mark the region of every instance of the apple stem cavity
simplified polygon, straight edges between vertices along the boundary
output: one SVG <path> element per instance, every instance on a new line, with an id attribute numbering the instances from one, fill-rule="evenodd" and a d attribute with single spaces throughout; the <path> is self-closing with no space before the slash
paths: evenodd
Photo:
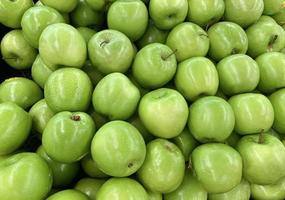
<path id="1" fill-rule="evenodd" d="M 165 61 L 170 57 L 176 53 L 177 53 L 178 50 L 176 49 L 168 55 L 166 56 L 161 56 L 161 58 Z"/>
<path id="2" fill-rule="evenodd" d="M 231 52 L 231 55 L 238 54 L 240 53 L 240 49 L 236 48 L 233 48 Z"/>
<path id="3" fill-rule="evenodd" d="M 74 121 L 80 121 L 81 120 L 80 116 L 76 115 L 75 115 L 70 118 Z"/>
<path id="4" fill-rule="evenodd" d="M 100 43 L 100 47 L 103 48 L 105 48 L 103 47 L 111 41 L 108 40 L 104 40 L 104 41 Z"/>
<path id="5" fill-rule="evenodd" d="M 264 129 L 262 129 L 259 135 L 259 139 L 258 142 L 259 144 L 263 144 L 264 142 Z"/>
<path id="6" fill-rule="evenodd" d="M 273 50 L 273 46 L 277 40 L 278 39 L 278 35 L 272 35 L 270 40 L 268 44 L 268 48 L 270 52 L 271 51 Z"/>

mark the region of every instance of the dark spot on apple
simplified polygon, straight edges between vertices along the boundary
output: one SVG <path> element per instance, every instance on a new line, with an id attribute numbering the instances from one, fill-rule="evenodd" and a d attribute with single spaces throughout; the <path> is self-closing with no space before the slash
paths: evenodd
<path id="1" fill-rule="evenodd" d="M 268 48 L 270 52 L 271 51 L 273 50 L 273 47 L 279 36 L 275 34 L 276 35 L 272 35 L 268 44 Z"/>
<path id="2" fill-rule="evenodd" d="M 173 18 L 177 15 L 175 13 L 172 13 L 167 16 L 170 20 L 171 19 Z"/>
<path id="3" fill-rule="evenodd" d="M 104 46 L 108 44 L 110 41 L 107 39 L 105 40 L 100 43 L 100 47 L 103 48 L 104 48 Z"/>
<path id="4" fill-rule="evenodd" d="M 160 92 L 160 93 L 153 97 L 153 99 L 159 99 L 163 98 L 168 95 L 168 92 L 166 91 L 162 92 Z"/>
<path id="5" fill-rule="evenodd" d="M 241 53 L 241 50 L 237 48 L 233 48 L 231 52 L 231 55 L 237 54 Z"/>
<path id="6" fill-rule="evenodd" d="M 128 166 L 128 168 L 132 168 L 134 164 L 133 163 L 129 163 Z"/>
<path id="7" fill-rule="evenodd" d="M 80 121 L 81 120 L 80 116 L 76 115 L 74 115 L 70 118 L 74 121 Z"/>
<path id="8" fill-rule="evenodd" d="M 173 152 L 174 152 L 174 150 L 171 145 L 172 144 L 166 143 L 164 146 L 168 151 Z"/>

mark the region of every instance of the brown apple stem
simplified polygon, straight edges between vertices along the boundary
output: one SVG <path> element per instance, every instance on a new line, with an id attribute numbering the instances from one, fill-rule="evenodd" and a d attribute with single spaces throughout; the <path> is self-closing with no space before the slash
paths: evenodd
<path id="1" fill-rule="evenodd" d="M 268 44 L 268 48 L 270 52 L 271 51 L 273 50 L 273 46 L 277 39 L 278 39 L 278 35 L 275 35 L 271 36 L 271 38 Z"/>
<path id="2" fill-rule="evenodd" d="M 165 60 L 166 60 L 170 57 L 176 53 L 177 53 L 178 50 L 176 48 L 173 52 L 166 56 L 162 56 L 162 59 Z"/>
<path id="3" fill-rule="evenodd" d="M 259 135 L 259 139 L 258 142 L 259 144 L 263 144 L 264 142 L 264 129 L 262 129 Z"/>
<path id="4" fill-rule="evenodd" d="M 80 121 L 81 117 L 80 119 L 80 116 L 76 115 L 74 115 L 70 118 L 74 121 Z"/>

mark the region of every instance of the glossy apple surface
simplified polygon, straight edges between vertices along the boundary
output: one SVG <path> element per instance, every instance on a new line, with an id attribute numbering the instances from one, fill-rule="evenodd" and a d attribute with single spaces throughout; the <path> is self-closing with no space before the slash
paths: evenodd
<path id="1" fill-rule="evenodd" d="M 274 109 L 274 119 L 273 128 L 281 134 L 285 134 L 285 120 L 284 122 L 285 114 L 285 104 L 284 106 L 285 98 L 285 89 L 281 89 L 271 94 L 271 96 L 269 98 Z"/>
<path id="2" fill-rule="evenodd" d="M 264 8 L 263 13 L 266 15 L 272 15 L 278 13 L 284 6 L 284 1 L 282 0 L 264 0 Z"/>
<path id="3" fill-rule="evenodd" d="M 89 177 L 98 178 L 105 178 L 109 176 L 100 170 L 94 160 L 92 159 L 91 154 L 92 153 L 88 153 L 82 160 L 81 158 L 81 166 L 83 170 Z"/>
<path id="4" fill-rule="evenodd" d="M 136 127 L 143 137 L 145 141 L 145 143 L 147 143 L 155 138 L 146 128 L 143 124 L 138 115 L 135 115 L 129 119 L 129 121 L 132 125 Z"/>
<path id="5" fill-rule="evenodd" d="M 101 187 L 106 181 L 105 179 L 97 179 L 87 178 L 83 178 L 78 181 L 75 186 L 74 189 L 78 190 L 87 195 L 90 199 L 91 200 L 96 200 L 96 196 L 98 192 Z"/>
<path id="6" fill-rule="evenodd" d="M 77 190 L 73 189 L 65 189 L 67 190 L 63 190 L 59 191 L 52 195 L 47 198 L 46 200 L 91 200 L 88 197 L 88 196 L 81 192 Z"/>
<path id="7" fill-rule="evenodd" d="M 90 28 L 86 27 L 78 27 L 77 29 L 83 37 L 86 43 L 88 44 L 89 41 L 96 32 L 96 31 Z M 84 65 L 82 69 L 83 69 L 85 65 Z"/>
<path id="8" fill-rule="evenodd" d="M 44 5 L 55 8 L 57 10 L 64 13 L 68 13 L 72 11 L 76 6 L 78 2 L 78 0 L 62 0 L 59 2 L 55 0 L 40 0 Z"/>
<path id="9" fill-rule="evenodd" d="M 98 11 L 104 11 L 105 8 L 107 3 L 105 0 L 86 0 L 87 3 L 93 10 Z M 115 0 L 111 0 L 113 1 Z"/>

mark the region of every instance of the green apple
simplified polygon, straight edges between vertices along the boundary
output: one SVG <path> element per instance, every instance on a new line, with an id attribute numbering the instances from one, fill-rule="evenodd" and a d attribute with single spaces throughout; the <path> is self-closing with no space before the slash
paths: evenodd
<path id="1" fill-rule="evenodd" d="M 87 195 L 90 199 L 91 200 L 96 200 L 96 196 L 98 192 L 101 187 L 106 181 L 105 179 L 97 179 L 87 178 L 83 178 L 78 181 L 75 186 L 74 189 L 78 190 Z"/>
<path id="2" fill-rule="evenodd" d="M 78 2 L 78 0 L 62 0 L 59 2 L 56 0 L 40 0 L 44 5 L 54 8 L 59 11 L 64 13 L 68 13 L 72 11 L 76 6 Z"/>
<path id="3" fill-rule="evenodd" d="M 100 170 L 95 162 L 92 158 L 90 153 L 86 155 L 81 161 L 81 166 L 83 170 L 89 177 L 98 178 L 105 178 L 109 176 L 109 175 L 106 174 Z"/>
<path id="4" fill-rule="evenodd" d="M 215 96 L 225 99 L 223 100 L 228 100 L 228 98 L 224 92 L 222 91 L 220 91 L 222 90 L 218 88 L 217 93 L 216 92 Z"/>
<path id="5" fill-rule="evenodd" d="M 95 111 L 92 105 L 91 105 L 88 110 L 87 112 L 92 118 L 96 125 L 97 130 L 98 129 L 110 120 L 106 119 L 108 118 L 100 114 Z"/>
<path id="6" fill-rule="evenodd" d="M 243 177 L 251 183 L 256 184 L 263 185 L 274 184 L 280 179 L 285 176 L 285 148 L 282 142 L 278 139 L 272 135 L 266 134 L 261 133 L 261 134 L 252 135 L 248 135 L 241 138 L 237 145 L 237 149 L 241 155 L 243 160 Z"/>
<path id="7" fill-rule="evenodd" d="M 189 101 L 194 101 L 199 98 L 205 96 L 210 96 L 215 95 L 218 89 L 219 81 L 218 73 L 214 64 L 208 58 L 202 57 L 194 57 L 179 63 L 177 71 L 175 77 L 175 85 L 178 91 Z"/>
<path id="8" fill-rule="evenodd" d="M 236 133 L 237 132 L 232 132 L 230 136 L 226 139 L 225 144 L 226 144 L 235 148 L 237 144 L 241 137 L 242 136 Z"/>
<path id="9" fill-rule="evenodd" d="M 107 4 L 113 2 L 111 1 L 116 1 L 114 0 L 108 0 L 110 1 L 102 0 L 86 0 L 86 2 L 93 10 L 98 11 L 104 11 L 105 8 Z"/>
<path id="10" fill-rule="evenodd" d="M 166 45 L 168 45 L 175 52 L 178 63 L 192 57 L 205 56 L 206 56 L 207 53 L 209 49 L 210 42 L 207 34 L 202 28 L 195 24 L 190 22 L 184 22 L 174 27 L 170 32 L 167 38 Z"/>
<path id="11" fill-rule="evenodd" d="M 150 89 L 144 88 L 137 82 L 131 72 L 131 69 L 128 74 L 127 72 L 128 79 L 129 78 L 134 85 L 139 89 L 141 96 L 143 96 L 150 91 Z"/>
<path id="12" fill-rule="evenodd" d="M 122 72 L 122 73 L 126 72 L 131 65 L 133 58 L 135 54 L 133 46 L 131 42 L 128 37 L 124 34 L 118 31 L 114 30 L 104 30 L 97 33 L 89 40 L 88 45 L 88 51 L 89 57 L 93 65 L 97 67 L 98 71 L 102 72 L 102 73 L 106 74 L 114 72 Z"/>
<path id="13" fill-rule="evenodd" d="M 77 190 L 73 189 L 65 189 L 67 190 L 63 190 L 55 193 L 48 197 L 46 200 L 91 200 L 88 197 L 88 196 L 81 192 Z"/>
<path id="14" fill-rule="evenodd" d="M 24 14 L 21 21 L 21 25 L 24 37 L 32 47 L 37 48 L 38 48 L 39 44 L 39 40 L 40 36 L 45 28 L 50 25 L 52 24 L 59 23 L 64 23 L 65 21 L 62 15 L 56 10 L 50 7 L 46 6 L 34 6 L 27 10 Z"/>
<path id="15" fill-rule="evenodd" d="M 242 179 L 242 181 L 235 187 L 231 190 L 227 192 L 218 194 L 209 194 L 209 200 L 249 200 L 250 198 L 251 193 L 251 189 L 250 185 L 246 180 Z M 260 198 L 259 200 L 261 200 Z"/>
<path id="16" fill-rule="evenodd" d="M 27 138 L 30 133 L 32 125 L 32 119 L 30 115 L 20 107 L 13 103 L 7 102 L 0 104 L 0 119 L 1 117 L 0 126 L 0 144 L 1 142 L 0 151 L 0 155 L 5 155 L 9 154 L 13 152 L 22 145 Z"/>
<path id="17" fill-rule="evenodd" d="M 273 127 L 277 132 L 281 134 L 285 134 L 285 120 L 284 122 L 285 116 L 285 104 L 284 106 L 285 98 L 285 88 L 283 89 L 281 89 L 273 93 L 269 98 L 274 109 L 274 120 Z"/>
<path id="18" fill-rule="evenodd" d="M 285 8 L 283 8 L 280 10 L 281 11 L 277 13 L 272 16 L 271 17 L 280 25 L 284 28 L 285 22 Z"/>
<path id="19" fill-rule="evenodd" d="M 48 106 L 45 99 L 41 99 L 41 100 L 34 104 L 29 111 L 30 116 L 32 117 L 33 123 L 33 129 L 37 132 L 41 134 L 42 134 L 48 122 L 54 115 L 55 114 Z"/>
<path id="20" fill-rule="evenodd" d="M 56 114 L 50 119 L 45 128 L 42 137 L 42 144 L 48 155 L 53 159 L 57 161 L 66 163 L 70 163 L 78 161 L 86 155 L 89 151 L 92 139 L 95 133 L 95 125 L 92 119 L 88 114 L 81 112 L 76 112 L 72 113 L 70 112 L 64 111 Z"/>
<path id="21" fill-rule="evenodd" d="M 132 67 L 132 73 L 135 79 L 141 87 L 152 89 L 161 87 L 167 83 L 172 79 L 175 74 L 177 66 L 177 62 L 173 51 L 167 46 L 163 44 L 157 43 L 153 43 L 146 46 L 139 50 L 135 57 Z"/>
<path id="22" fill-rule="evenodd" d="M 1 0 L 0 5 L 0 23 L 1 23 L 6 26 L 12 28 L 20 28 L 21 26 L 21 21 L 22 17 L 26 10 L 27 10 L 34 5 L 33 0 Z"/>
<path id="23" fill-rule="evenodd" d="M 147 146 L 146 158 L 142 166 L 138 171 L 137 174 L 140 181 L 146 188 L 152 191 L 162 193 L 168 193 L 173 191 L 177 189 L 183 180 L 185 167 L 185 162 L 184 157 L 182 153 L 178 147 L 174 144 L 165 139 L 155 139 L 148 143 Z"/>
<path id="24" fill-rule="evenodd" d="M 147 192 L 149 197 L 149 200 L 163 200 L 163 195 L 162 194 L 157 192 L 153 192 L 148 190 Z"/>
<path id="25" fill-rule="evenodd" d="M 266 52 L 272 52 L 279 51 L 284 48 L 285 44 L 285 34 L 283 28 L 279 25 L 271 18 L 267 16 L 268 17 L 262 17 L 254 24 L 247 28 L 246 32 L 248 39 L 249 44 L 247 53 L 252 57 L 256 57 Z"/>
<path id="26" fill-rule="evenodd" d="M 15 77 L 7 79 L 1 83 L 0 88 L 0 102 L 12 102 L 16 104 L 24 109 L 26 109 L 30 107 L 35 103 L 41 99 L 43 98 L 43 94 L 40 88 L 36 83 L 29 79 L 22 77 Z"/>
<path id="27" fill-rule="evenodd" d="M 53 178 L 53 186 L 56 187 L 63 187 L 67 186 L 72 183 L 73 180 L 77 174 L 80 166 L 79 163 L 73 163 L 67 164 L 69 163 L 64 163 L 58 162 L 50 158 L 43 147 L 44 146 L 40 146 L 37 150 L 36 153 L 46 161 L 50 168 L 52 172 Z"/>
<path id="28" fill-rule="evenodd" d="M 223 142 L 229 137 L 233 130 L 235 125 L 235 118 L 233 110 L 228 102 L 221 98 L 213 96 L 204 97 L 196 101 L 190 106 L 188 122 L 188 127 L 194 138 L 200 142 L 204 143 L 211 142 Z"/>
<path id="29" fill-rule="evenodd" d="M 164 194 L 164 200 L 207 200 L 207 192 L 202 185 L 197 179 L 194 175 L 192 171 L 188 169 L 186 169 L 183 181 L 181 185 L 174 191 L 170 193 Z"/>
<path id="30" fill-rule="evenodd" d="M 140 119 L 148 131 L 155 136 L 163 138 L 172 138 L 178 136 L 183 130 L 187 122 L 188 116 L 188 106 L 186 101 L 180 93 L 175 90 L 166 88 L 159 88 L 161 89 L 154 90 L 150 92 L 143 96 L 141 100 L 139 105 L 138 112 Z"/>
<path id="31" fill-rule="evenodd" d="M 228 101 L 232 108 L 234 112 L 235 116 L 235 126 L 234 130 L 239 134 L 243 135 L 260 133 L 262 131 L 268 131 L 271 127 L 273 123 L 274 119 L 274 111 L 272 105 L 267 97 L 261 94 L 251 93 L 246 93 L 233 96 Z"/>
<path id="32" fill-rule="evenodd" d="M 128 77 L 121 73 L 116 72 L 107 75 L 97 84 L 93 93 L 92 101 L 95 111 L 102 115 L 106 116 L 111 120 L 119 119 L 124 120 L 128 119 L 135 111 L 139 102 L 140 98 L 140 92 L 136 87 L 128 78 Z"/>
<path id="33" fill-rule="evenodd" d="M 91 151 L 92 157 L 100 170 L 109 175 L 117 177 L 123 177 L 128 176 L 136 172 L 142 165 L 144 161 L 146 153 L 146 148 L 144 140 L 142 136 L 138 130 L 134 126 L 127 122 L 116 120 L 107 123 L 100 128 L 96 133 L 92 141 L 91 147 Z"/>
<path id="34" fill-rule="evenodd" d="M 247 36 L 244 30 L 238 24 L 231 22 L 219 22 L 210 27 L 208 31 L 208 35 L 210 40 L 210 44 L 209 55 L 213 60 L 218 61 L 219 61 L 226 57 L 230 55 L 237 54 L 244 54 L 247 52 L 248 46 L 248 41 Z"/>
<path id="35" fill-rule="evenodd" d="M 37 55 L 37 50 L 30 46 L 30 45 L 25 39 L 22 31 L 20 30 L 13 30 L 9 32 L 2 38 L 1 43 L 1 49 L 2 59 L 10 66 L 16 69 L 20 70 L 30 68 L 35 60 Z"/>
<path id="36" fill-rule="evenodd" d="M 264 2 L 264 8 L 263 13 L 266 15 L 273 15 L 277 13 L 283 8 L 285 7 L 284 2 L 284 0 L 263 0 Z"/>
<path id="37" fill-rule="evenodd" d="M 83 37 L 86 43 L 87 45 L 89 41 L 96 32 L 96 31 L 90 28 L 86 27 L 78 27 L 77 29 Z M 85 66 L 84 64 L 83 68 Z"/>
<path id="38" fill-rule="evenodd" d="M 149 14 L 155 25 L 159 28 L 163 30 L 169 30 L 184 21 L 187 16 L 188 10 L 188 4 L 187 0 L 150 0 L 149 5 Z"/>
<path id="39" fill-rule="evenodd" d="M 223 193 L 228 191 L 232 189 L 238 185 L 241 181 L 242 175 L 242 169 L 243 165 L 241 156 L 235 149 L 227 145 L 219 143 L 211 143 L 198 146 L 192 153 L 191 158 L 192 165 L 198 181 L 203 185 L 207 192 L 212 193 Z"/>
<path id="40" fill-rule="evenodd" d="M 98 71 L 99 70 L 95 67 L 93 65 L 90 60 L 87 60 L 84 65 L 82 69 L 89 77 L 95 87 L 99 82 L 105 75 Z"/>
<path id="41" fill-rule="evenodd" d="M 188 0 L 188 20 L 197 24 L 198 25 L 207 29 L 209 27 L 220 20 L 224 14 L 225 8 L 225 2 L 222 0 Z"/>
<path id="42" fill-rule="evenodd" d="M 110 29 L 117 30 L 125 34 L 130 40 L 135 41 L 139 39 L 144 33 L 147 27 L 148 23 L 148 11 L 146 5 L 140 0 L 117 0 L 113 3 L 112 3 L 108 10 L 107 17 L 108 28 Z"/>
<path id="43" fill-rule="evenodd" d="M 41 58 L 40 55 L 38 55 L 35 60 L 33 64 L 32 63 L 31 73 L 32 79 L 42 88 L 44 88 L 46 82 L 48 78 L 53 71 L 53 69 L 46 65 Z"/>
<path id="44" fill-rule="evenodd" d="M 260 73 L 259 66 L 255 60 L 250 57 L 246 55 L 240 54 L 236 54 L 223 58 L 217 65 L 217 69 L 219 77 L 219 86 L 222 91 L 227 95 L 233 95 L 241 93 L 245 93 L 253 91 L 257 86 L 259 82 L 260 78 Z"/>
<path id="45" fill-rule="evenodd" d="M 137 129 L 141 134 L 143 137 L 145 141 L 145 143 L 147 143 L 154 139 L 155 138 L 146 128 L 143 124 L 139 117 L 137 116 L 139 115 L 134 115 L 129 121 L 133 126 L 137 128 Z"/>
<path id="46" fill-rule="evenodd" d="M 224 17 L 226 21 L 230 21 L 238 24 L 242 27 L 245 28 L 254 23 L 260 18 L 263 12 L 264 7 L 264 3 L 263 0 L 225 0 L 225 13 Z"/>
<path id="47" fill-rule="evenodd" d="M 87 74 L 80 69 L 72 68 L 62 68 L 52 73 L 49 77 L 45 85 L 44 91 L 44 95 L 47 103 L 50 108 L 55 112 L 66 111 L 85 111 L 88 107 L 91 99 L 92 91 L 92 84 Z"/>
<path id="48" fill-rule="evenodd" d="M 62 23 L 55 23 L 57 24 L 52 24 L 45 28 L 40 37 L 39 42 L 39 49 L 40 55 L 43 60 L 46 64 L 50 64 L 55 66 L 55 68 L 62 67 L 74 67 L 81 68 L 84 64 L 86 59 L 87 53 L 86 43 L 84 39 L 79 32 L 79 31 L 70 25 Z"/>
<path id="49" fill-rule="evenodd" d="M 50 190 L 52 185 L 52 174 L 50 169 L 46 162 L 39 156 L 34 153 L 19 153 L 0 160 L 0 184 L 1 182 L 0 192 L 1 200 L 35 200 L 44 199 Z"/>
<path id="50" fill-rule="evenodd" d="M 258 90 L 264 93 L 271 93 L 277 90 L 277 89 L 285 87 L 285 75 L 284 77 L 285 71 L 285 54 L 278 52 L 267 52 L 257 57 L 256 60 L 260 70 L 260 81 L 258 85 Z"/>
<path id="51" fill-rule="evenodd" d="M 149 200 L 148 195 L 146 191 L 140 183 L 130 178 L 111 178 L 105 182 L 101 187 L 98 192 L 96 196 L 96 199 L 101 200 L 109 200 L 113 199 L 120 200 L 126 200 L 130 199 L 141 200 Z"/>

